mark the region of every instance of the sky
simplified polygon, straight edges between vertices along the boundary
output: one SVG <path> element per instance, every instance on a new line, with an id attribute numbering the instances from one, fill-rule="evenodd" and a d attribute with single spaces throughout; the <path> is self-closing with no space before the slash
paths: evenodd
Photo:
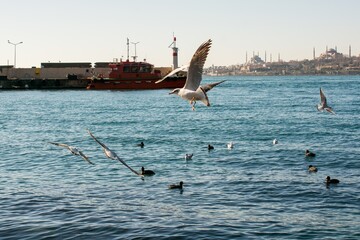
<path id="1" fill-rule="evenodd" d="M 269 61 L 271 53 L 273 61 L 277 60 L 279 54 L 283 61 L 312 59 L 314 47 L 317 55 L 325 51 L 326 47 L 337 48 L 338 52 L 348 54 L 349 44 L 352 49 L 352 55 L 360 56 L 360 32 L 358 26 L 360 22 L 360 1 L 356 0 L 211 0 L 184 0 L 180 1 L 162 0 L 138 0 L 134 1 L 114 0 L 89 1 L 85 0 L 19 0 L 15 1 L 1 0 L 0 65 L 14 65 L 14 46 L 8 43 L 8 39 L 13 43 L 24 42 L 16 47 L 16 67 L 40 67 L 42 62 L 107 62 L 117 58 L 127 59 L 126 38 L 135 43 L 138 60 L 145 60 L 157 66 L 172 66 L 172 50 L 169 46 L 175 34 L 179 51 L 179 65 L 187 64 L 199 45 L 209 39 L 214 41 L 205 66 L 226 66 L 245 63 L 247 53 L 250 58 L 254 52 L 264 59 L 265 50 Z M 130 56 L 134 56 L 135 44 L 130 44 Z"/>

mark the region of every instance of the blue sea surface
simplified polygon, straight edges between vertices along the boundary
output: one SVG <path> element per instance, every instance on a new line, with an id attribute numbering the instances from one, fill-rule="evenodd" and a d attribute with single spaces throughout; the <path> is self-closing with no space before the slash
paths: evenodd
<path id="1" fill-rule="evenodd" d="M 227 80 L 209 92 L 211 107 L 206 107 L 200 101 L 196 105 L 196 111 L 192 111 L 189 103 L 174 95 L 168 95 L 169 90 L 131 91 L 97 91 L 75 90 L 39 91 L 0 91 L 0 239 L 224 239 L 360 239 L 360 76 L 290 76 L 259 77 L 226 76 L 220 77 L 204 77 L 203 83 Z M 87 129 L 137 171 L 143 166 L 156 172 L 152 177 L 139 178 L 119 162 L 106 158 L 100 146 L 88 135 Z M 63 148 L 52 145 L 49 141 L 69 144 L 83 151 L 95 165 L 91 165 Z M 315 106 L 320 102 L 319 91 L 320 86 L 337 115 L 318 111 Z M 324 181 L 327 175 L 340 180 L 340 184 L 327 186 Z M 167 185 L 184 182 L 184 190 L 169 190 Z M 316 153 L 316 158 L 304 158 L 306 148 Z M 310 173 L 306 170 L 310 164 L 318 167 L 318 173 Z M 193 160 L 184 161 L 185 153 L 194 153 Z M 229 141 L 234 141 L 234 148 L 230 150 L 226 146 Z M 143 149 L 136 145 L 142 141 L 146 144 Z M 208 152 L 207 145 L 212 144 L 215 149 Z M 276 137 L 279 144 L 271 144 Z"/>

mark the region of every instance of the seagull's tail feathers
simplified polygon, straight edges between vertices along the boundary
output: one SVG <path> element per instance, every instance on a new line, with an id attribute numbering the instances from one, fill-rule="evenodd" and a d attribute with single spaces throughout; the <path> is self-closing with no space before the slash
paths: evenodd
<path id="1" fill-rule="evenodd" d="M 202 88 L 204 87 L 199 87 L 199 88 L 203 93 L 205 97 L 206 98 L 201 99 L 201 100 L 204 104 L 205 105 L 209 107 L 210 106 L 210 102 L 208 98 L 208 96 L 205 89 Z"/>
<path id="2" fill-rule="evenodd" d="M 210 106 L 210 103 L 207 93 L 209 91 L 214 87 L 224 82 L 226 80 L 222 80 L 222 81 L 217 82 L 204 85 L 199 87 L 205 96 L 205 98 L 200 100 L 207 106 Z"/>

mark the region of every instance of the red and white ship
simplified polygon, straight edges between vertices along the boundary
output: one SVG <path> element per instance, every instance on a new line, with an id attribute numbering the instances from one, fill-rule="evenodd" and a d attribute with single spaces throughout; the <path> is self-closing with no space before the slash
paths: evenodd
<path id="1" fill-rule="evenodd" d="M 161 71 L 154 68 L 154 65 L 146 62 L 136 62 L 136 56 L 134 57 L 134 61 L 129 61 L 129 53 L 127 60 L 109 64 L 110 72 L 108 78 L 104 78 L 100 76 L 94 77 L 88 85 L 86 89 L 97 90 L 115 90 L 119 89 L 128 90 L 154 89 L 175 88 L 180 88 L 184 86 L 186 79 L 186 74 L 184 73 L 172 76 L 157 84 L 155 82 L 165 76 Z M 178 49 L 176 46 L 176 39 L 174 36 L 174 42 L 169 46 L 173 45 L 173 69 L 177 68 L 178 64 L 177 53 Z M 129 39 L 127 43 L 129 49 Z"/>

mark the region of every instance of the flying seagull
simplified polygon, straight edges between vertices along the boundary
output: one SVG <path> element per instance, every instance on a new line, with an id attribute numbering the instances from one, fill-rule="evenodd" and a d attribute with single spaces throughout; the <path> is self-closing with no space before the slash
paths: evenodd
<path id="1" fill-rule="evenodd" d="M 85 155 L 79 150 L 75 147 L 67 145 L 67 144 L 58 143 L 54 142 L 48 142 L 51 144 L 61 147 L 68 149 L 73 155 L 78 155 L 80 156 L 86 161 L 90 164 L 94 165 L 95 164 L 91 162 L 86 155 Z"/>
<path id="2" fill-rule="evenodd" d="M 209 40 L 199 46 L 199 47 L 194 54 L 191 60 L 190 64 L 174 70 L 167 75 L 163 78 L 157 81 L 156 84 L 162 81 L 168 77 L 184 69 L 188 68 L 188 72 L 187 77 L 185 84 L 183 88 L 177 88 L 168 94 L 176 94 L 185 100 L 188 100 L 192 106 L 192 110 L 195 110 L 196 101 L 202 101 L 206 106 L 210 106 L 210 102 L 206 93 L 214 87 L 225 81 L 225 80 L 221 81 L 200 86 L 201 81 L 202 79 L 203 67 L 210 49 L 212 42 L 211 38 Z"/>
<path id="3" fill-rule="evenodd" d="M 327 100 L 321 88 L 320 89 L 320 98 L 321 102 L 317 105 L 318 112 L 319 111 L 323 112 L 321 111 L 325 110 L 333 114 L 335 114 L 335 113 L 330 106 L 327 105 Z"/>
<path id="4" fill-rule="evenodd" d="M 102 147 L 104 152 L 106 156 L 107 157 L 111 159 L 120 161 L 120 162 L 128 168 L 134 173 L 137 175 L 142 175 L 133 169 L 128 165 L 119 157 L 117 155 L 114 151 L 110 150 L 106 145 L 101 142 L 88 130 L 88 132 L 93 139 Z"/>

